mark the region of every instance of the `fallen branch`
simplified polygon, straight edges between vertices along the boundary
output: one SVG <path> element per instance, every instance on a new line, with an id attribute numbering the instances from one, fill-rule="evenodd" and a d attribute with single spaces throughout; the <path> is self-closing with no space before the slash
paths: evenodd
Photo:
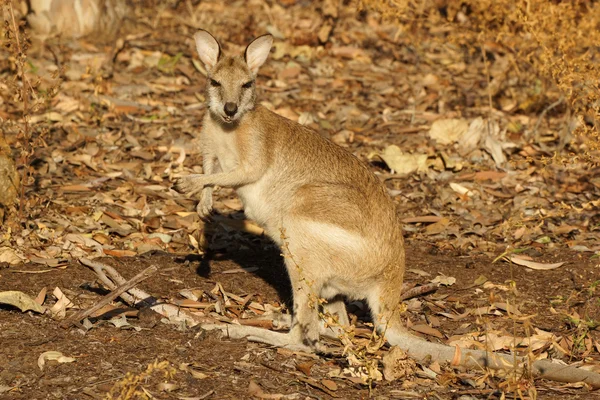
<path id="1" fill-rule="evenodd" d="M 158 266 L 152 265 L 141 272 L 128 281 L 120 285 L 106 295 L 97 303 L 89 309 L 80 311 L 63 321 L 60 325 L 63 328 L 67 328 L 76 323 L 78 323 L 82 320 L 91 315 L 139 283 L 153 275 L 158 271 Z M 85 259 L 79 260 L 83 263 L 85 261 L 92 261 Z"/>
<path id="2" fill-rule="evenodd" d="M 194 326 L 202 322 L 207 322 L 206 318 L 185 311 L 174 305 L 165 303 L 159 303 L 157 299 L 149 294 L 138 288 L 131 287 L 119 295 L 127 304 L 133 307 L 138 307 L 142 305 L 146 305 L 151 309 L 171 321 L 184 322 L 190 326 Z M 78 260 L 84 265 L 93 269 L 96 274 L 106 287 L 113 291 L 118 287 L 126 284 L 127 280 L 123 277 L 112 267 L 102 263 L 84 258 Z"/>

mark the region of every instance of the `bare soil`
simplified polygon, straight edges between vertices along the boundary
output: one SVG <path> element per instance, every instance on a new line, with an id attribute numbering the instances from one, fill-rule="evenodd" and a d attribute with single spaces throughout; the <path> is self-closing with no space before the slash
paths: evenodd
<path id="1" fill-rule="evenodd" d="M 84 334 L 81 329 L 60 329 L 59 321 L 5 307 L 0 320 L 0 384 L 19 388 L 0 397 L 9 399 L 61 399 L 100 398 L 129 373 L 140 374 L 156 360 L 167 361 L 173 366 L 190 363 L 206 375 L 206 379 L 195 379 L 179 370 L 168 381 L 177 386 L 173 392 L 160 391 L 164 375 L 153 375 L 142 384 L 155 398 L 182 398 L 238 399 L 251 397 L 248 391 L 250 381 L 257 382 L 266 393 L 301 394 L 300 398 L 331 398 L 328 394 L 299 380 L 297 365 L 308 362 L 313 363 L 309 376 L 317 381 L 327 377 L 327 372 L 337 366 L 344 367 L 345 358 L 315 358 L 289 354 L 267 346 L 241 340 L 233 341 L 196 329 L 182 329 L 162 323 L 151 311 L 129 321 L 142 330 L 120 329 L 107 323 Z M 441 274 L 457 278 L 456 284 L 425 297 L 450 295 L 457 309 L 489 304 L 491 295 L 501 299 L 504 294 L 487 290 L 478 292 L 471 285 L 479 275 L 486 275 L 490 282 L 501 284 L 513 280 L 517 283 L 519 308 L 524 315 L 532 315 L 533 326 L 561 335 L 569 335 L 571 327 L 565 322 L 565 317 L 551 310 L 550 301 L 558 297 L 581 297 L 581 288 L 588 288 L 599 277 L 599 264 L 572 253 L 561 251 L 546 256 L 548 262 L 560 259 L 568 264 L 557 271 L 533 271 L 503 263 L 492 264 L 486 255 L 468 255 L 440 251 L 428 244 L 420 242 L 408 244 L 408 267 L 428 272 L 433 276 Z M 107 258 L 103 261 L 115 267 L 126 277 L 131 277 L 149 265 L 156 264 L 164 271 L 144 282 L 139 286 L 158 297 L 173 298 L 183 288 L 210 289 L 219 281 L 226 291 L 241 295 L 255 293 L 263 302 L 284 303 L 289 300 L 288 282 L 276 251 L 272 249 L 257 248 L 231 253 L 214 254 L 210 259 L 196 259 L 159 253 L 133 258 Z M 96 276 L 86 267 L 73 263 L 65 269 L 42 274 L 26 274 L 7 269 L 1 272 L 0 290 L 24 290 L 33 297 L 45 286 L 50 289 L 59 286 L 76 303 L 97 299 L 102 294 L 91 290 Z M 335 378 L 337 396 L 348 399 L 375 398 L 403 398 L 403 382 L 377 382 L 372 388 Z M 413 386 L 410 391 L 424 398 L 453 399 L 467 394 L 478 398 L 498 398 L 491 390 L 480 391 L 470 386 L 441 385 L 429 380 L 430 386 Z M 536 382 L 539 398 L 594 398 L 599 396 L 581 389 L 568 389 L 552 383 Z M 74 363 L 47 362 L 42 372 L 37 364 L 39 355 L 52 349 L 77 359 Z M 446 337 L 457 333 L 465 322 L 478 324 L 470 317 L 457 324 L 443 318 L 438 328 Z M 600 308 L 596 296 L 589 303 L 579 302 L 580 315 L 587 315 L 592 319 L 600 319 Z M 488 317 L 486 323 L 492 329 L 522 330 L 522 323 L 515 328 L 511 319 Z M 256 273 L 222 274 L 238 265 L 259 267 Z M 407 280 L 424 284 L 425 278 L 407 272 Z M 433 309 L 423 315 L 411 314 L 413 321 L 434 316 Z M 39 266 L 26 266 L 18 270 L 39 271 Z M 597 331 L 592 333 L 597 341 L 600 336 Z M 470 374 L 457 374 L 467 380 Z"/>

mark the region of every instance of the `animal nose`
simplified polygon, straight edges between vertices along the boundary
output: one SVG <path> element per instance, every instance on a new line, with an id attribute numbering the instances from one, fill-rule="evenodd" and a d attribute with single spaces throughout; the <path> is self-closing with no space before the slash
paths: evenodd
<path id="1" fill-rule="evenodd" d="M 227 115 L 227 116 L 231 117 L 235 115 L 238 109 L 238 108 L 236 104 L 231 102 L 227 102 L 224 107 L 224 110 Z"/>

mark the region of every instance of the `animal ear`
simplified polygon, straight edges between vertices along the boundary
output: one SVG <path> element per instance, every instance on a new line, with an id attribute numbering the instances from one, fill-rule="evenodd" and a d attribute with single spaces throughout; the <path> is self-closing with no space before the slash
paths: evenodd
<path id="1" fill-rule="evenodd" d="M 198 54 L 201 60 L 205 65 L 207 69 L 211 69 L 215 66 L 219 59 L 221 55 L 221 49 L 219 44 L 217 40 L 208 32 L 204 30 L 199 30 L 194 36 L 195 41 Z"/>
<path id="2" fill-rule="evenodd" d="M 249 68 L 253 74 L 256 74 L 258 70 L 266 60 L 269 54 L 273 41 L 273 37 L 269 34 L 265 34 L 253 40 L 247 47 L 245 51 L 244 56 L 246 62 Z"/>

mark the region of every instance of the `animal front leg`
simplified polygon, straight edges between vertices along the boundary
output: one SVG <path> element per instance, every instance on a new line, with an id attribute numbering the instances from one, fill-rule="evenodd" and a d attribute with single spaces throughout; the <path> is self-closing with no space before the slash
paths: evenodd
<path id="1" fill-rule="evenodd" d="M 222 172 L 210 175 L 198 174 L 189 175 L 179 178 L 176 186 L 177 190 L 186 194 L 192 196 L 200 192 L 206 186 L 237 187 L 244 186 L 244 185 L 256 182 L 261 176 L 261 171 L 257 169 L 252 169 L 238 168 L 229 172 Z"/>
<path id="2" fill-rule="evenodd" d="M 196 209 L 198 214 L 199 214 L 200 218 L 204 218 L 208 216 L 212 211 L 213 202 L 212 198 L 213 188 L 212 186 L 205 186 L 201 192 L 200 199 Z M 209 154 L 205 154 L 203 158 L 203 173 L 206 175 L 210 175 L 215 173 L 217 169 L 216 158 Z M 219 168 L 220 171 L 220 165 Z"/>
<path id="3" fill-rule="evenodd" d="M 198 174 L 192 174 L 179 178 L 176 183 L 175 187 L 178 192 L 185 194 L 189 197 L 193 197 L 204 189 L 204 181 L 202 178 L 206 175 Z"/>

